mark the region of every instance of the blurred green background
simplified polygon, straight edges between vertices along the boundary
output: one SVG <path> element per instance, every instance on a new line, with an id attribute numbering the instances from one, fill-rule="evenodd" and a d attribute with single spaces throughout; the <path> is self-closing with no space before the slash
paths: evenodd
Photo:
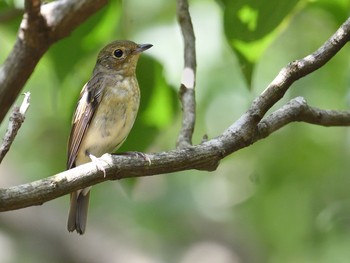
<path id="1" fill-rule="evenodd" d="M 349 133 L 347 128 L 326 128 L 299 123 L 289 125 L 265 139 L 224 159 L 216 172 L 188 171 L 139 179 L 106 182 L 93 187 L 86 235 L 82 236 L 66 231 L 69 195 L 38 206 L 0 214 L 0 263 L 31 262 L 62 262 L 195 263 L 269 263 L 350 262 L 350 218 Z M 67 142 L 72 114 L 81 88 L 89 78 L 99 49 L 114 39 L 129 39 L 139 43 L 151 43 L 155 46 L 142 56 L 137 72 L 142 94 L 141 108 L 133 130 L 120 151 L 158 152 L 174 148 L 180 125 L 180 107 L 177 96 L 183 65 L 183 44 L 175 14 L 176 2 L 159 0 L 147 1 L 137 0 L 121 1 L 111 0 L 109 4 L 66 38 L 53 46 L 40 62 L 23 91 L 31 91 L 31 104 L 25 121 L 10 151 L 0 166 L 0 186 L 5 187 L 33 181 L 65 170 Z M 247 109 L 254 98 L 264 90 L 283 66 L 314 51 L 329 38 L 347 17 L 350 10 L 350 0 L 236 0 L 190 0 L 190 6 L 197 42 L 198 75 L 197 84 L 197 120 L 193 143 L 199 143 L 205 133 L 211 138 L 219 135 Z M 349 105 L 349 66 L 350 50 L 347 46 L 323 68 L 295 83 L 275 109 L 296 96 L 304 96 L 312 106 L 330 109 L 347 109 Z M 22 1 L 2 0 L 0 4 L 0 64 L 4 61 L 14 44 L 21 16 Z M 6 132 L 8 116 L 0 128 L 1 136 Z"/>

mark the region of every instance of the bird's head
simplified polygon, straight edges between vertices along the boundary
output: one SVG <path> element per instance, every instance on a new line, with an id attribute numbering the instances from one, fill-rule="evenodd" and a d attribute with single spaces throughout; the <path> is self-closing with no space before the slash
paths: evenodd
<path id="1" fill-rule="evenodd" d="M 137 44 L 131 41 L 125 40 L 120 41 L 115 41 L 109 44 L 102 49 L 99 53 L 96 66 L 97 67 L 109 70 L 114 70 L 121 74 L 125 76 L 135 74 L 136 67 L 139 56 L 142 52 L 152 47 L 152 44 Z"/>

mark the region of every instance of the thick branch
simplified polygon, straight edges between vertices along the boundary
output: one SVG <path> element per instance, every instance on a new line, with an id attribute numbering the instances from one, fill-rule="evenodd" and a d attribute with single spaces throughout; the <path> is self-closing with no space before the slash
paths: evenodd
<path id="1" fill-rule="evenodd" d="M 184 43 L 184 68 L 182 76 L 181 87 L 180 85 L 179 95 L 182 106 L 182 110 L 183 114 L 182 119 L 182 126 L 178 137 L 177 144 L 177 148 L 183 148 L 192 145 L 192 136 L 194 131 L 196 110 L 195 93 L 196 71 L 196 58 L 195 41 L 195 37 L 187 0 L 177 0 L 177 15 L 178 19 L 181 29 L 183 37 Z"/>
<path id="2" fill-rule="evenodd" d="M 105 178 L 102 171 L 98 171 L 94 163 L 89 163 L 47 178 L 30 183 L 12 187 L 5 189 L 0 189 L 0 211 L 7 211 L 35 205 L 39 205 L 43 203 L 69 193 L 73 191 L 105 181 L 134 177 L 140 177 L 186 170 L 193 169 L 210 171 L 215 170 L 221 159 L 232 151 L 229 141 L 240 142 L 244 142 L 239 134 L 226 134 L 224 137 L 212 139 L 199 145 L 171 151 L 148 155 L 151 164 L 143 158 L 139 158 L 136 156 L 111 155 L 107 154 L 101 157 L 101 162 L 106 172 Z M 350 125 L 350 111 L 336 111 L 322 110 L 308 106 L 306 102 L 303 98 L 299 97 L 294 99 L 280 109 L 271 114 L 259 123 L 255 131 L 255 134 L 249 143 L 245 143 L 237 144 L 236 150 L 246 147 L 255 142 L 266 137 L 287 124 L 296 121 L 301 121 L 326 126 L 341 126 Z"/>
<path id="3" fill-rule="evenodd" d="M 101 157 L 101 162 L 107 174 L 105 178 L 102 171 L 98 171 L 94 163 L 89 163 L 47 178 L 30 183 L 12 187 L 5 189 L 0 189 L 0 211 L 4 211 L 17 209 L 34 205 L 39 205 L 43 203 L 82 188 L 88 185 L 93 185 L 103 181 L 110 180 L 133 177 L 137 177 L 174 172 L 178 171 L 191 169 L 208 170 L 214 170 L 218 164 L 217 151 L 213 151 L 213 146 L 204 144 L 199 146 L 193 146 L 183 149 L 154 154 L 147 155 L 151 161 L 151 165 L 143 158 L 139 158 L 136 156 L 111 155 L 107 154 Z M 208 162 L 207 160 L 213 160 Z"/>
<path id="4" fill-rule="evenodd" d="M 22 185 L 0 190 L 0 212 L 40 204 L 76 190 L 107 180 L 154 175 L 192 169 L 205 170 L 210 171 L 215 170 L 222 158 L 267 136 L 292 121 L 302 121 L 325 126 L 334 125 L 350 125 L 350 112 L 322 110 L 308 106 L 302 98 L 297 98 L 262 120 L 267 111 L 281 98 L 294 81 L 314 71 L 322 66 L 342 48 L 349 39 L 350 31 L 350 20 L 348 19 L 327 42 L 312 54 L 300 60 L 294 61 L 284 68 L 262 94 L 255 99 L 248 111 L 226 130 L 222 135 L 198 145 L 161 153 L 151 154 L 147 157 L 151 160 L 151 164 L 142 158 L 121 156 L 114 156 L 106 155 L 101 163 L 105 163 L 106 177 L 104 177 L 102 172 L 97 170 L 93 163 L 86 164 L 45 179 Z"/>
<path id="5" fill-rule="evenodd" d="M 4 63 L 0 68 L 0 123 L 12 105 L 40 59 L 52 44 L 61 38 L 68 35 L 81 23 L 107 3 L 107 0 L 82 0 L 78 1 L 70 0 L 61 0 L 40 6 L 40 0 L 26 0 L 25 5 L 25 12 L 18 34 L 16 42 L 12 51 Z"/>

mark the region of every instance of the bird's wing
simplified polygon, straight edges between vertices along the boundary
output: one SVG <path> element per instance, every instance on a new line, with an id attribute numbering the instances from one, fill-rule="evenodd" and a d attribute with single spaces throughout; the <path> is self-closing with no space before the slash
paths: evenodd
<path id="1" fill-rule="evenodd" d="M 86 132 L 99 104 L 101 100 L 101 96 L 103 88 L 103 79 L 97 73 L 90 81 L 85 84 L 80 94 L 80 98 L 77 105 L 74 115 L 72 123 L 72 127 L 68 143 L 68 152 L 67 169 L 75 168 L 75 161 L 78 154 L 79 148 Z"/>

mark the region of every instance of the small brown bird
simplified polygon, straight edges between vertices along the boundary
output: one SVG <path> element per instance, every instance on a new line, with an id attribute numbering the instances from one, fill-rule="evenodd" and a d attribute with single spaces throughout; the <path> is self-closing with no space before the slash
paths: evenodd
<path id="1" fill-rule="evenodd" d="M 140 93 L 135 71 L 137 63 L 140 53 L 152 47 L 152 44 L 139 44 L 129 41 L 114 41 L 102 49 L 99 54 L 97 60 L 91 79 L 85 84 L 81 92 L 79 101 L 74 114 L 70 136 L 68 144 L 68 153 L 67 170 L 95 159 L 106 153 L 111 153 L 122 145 L 129 133 L 134 123 L 138 111 L 140 98 Z M 70 202 L 70 207 L 67 226 L 69 232 L 76 230 L 80 235 L 85 232 L 90 191 L 90 187 L 71 193 Z"/>

